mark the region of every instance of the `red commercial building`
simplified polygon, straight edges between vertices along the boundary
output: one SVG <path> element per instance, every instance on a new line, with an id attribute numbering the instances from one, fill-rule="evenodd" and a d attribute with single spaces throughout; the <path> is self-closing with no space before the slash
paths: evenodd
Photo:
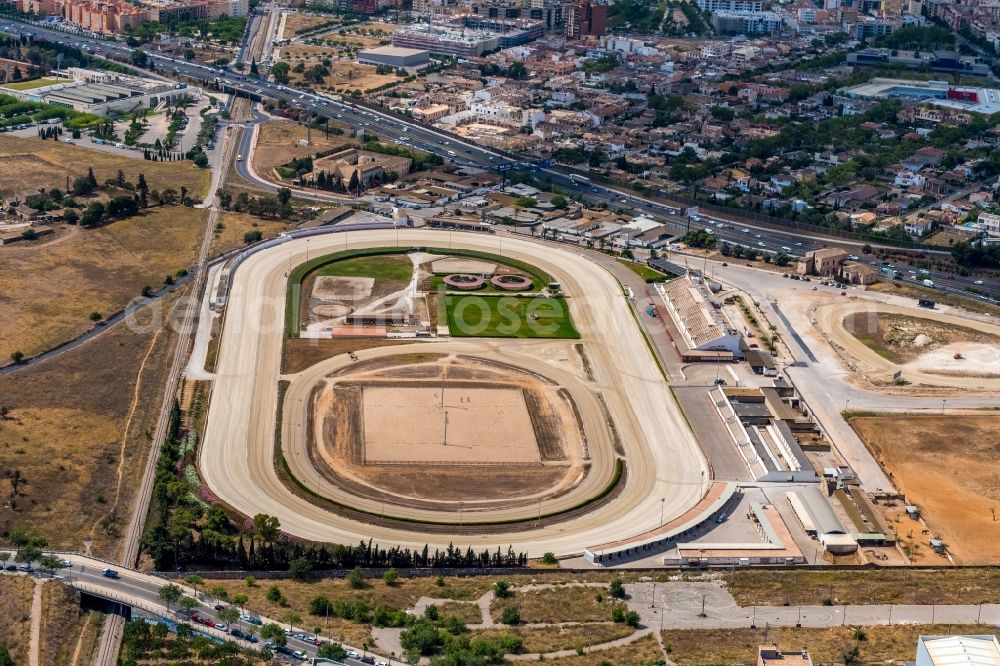
<path id="1" fill-rule="evenodd" d="M 587 2 L 578 4 L 569 4 L 564 7 L 564 17 L 565 35 L 572 39 L 578 39 L 586 35 L 599 36 L 606 34 L 607 24 L 607 6 Z"/>

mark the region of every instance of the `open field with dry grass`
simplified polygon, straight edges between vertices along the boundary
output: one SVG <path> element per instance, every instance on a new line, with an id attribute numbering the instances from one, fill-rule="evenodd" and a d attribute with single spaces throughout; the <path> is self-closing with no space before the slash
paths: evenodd
<path id="1" fill-rule="evenodd" d="M 2 575 L 0 579 L 0 645 L 7 647 L 16 664 L 27 664 L 30 635 L 30 619 L 34 582 L 32 578 L 19 575 Z"/>
<path id="2" fill-rule="evenodd" d="M 79 644 L 80 652 L 77 663 L 89 663 L 89 656 L 93 646 L 88 649 L 88 637 L 93 638 L 93 624 L 101 617 L 97 613 L 81 613 L 74 589 L 54 581 L 49 581 L 44 585 L 42 594 L 43 614 L 41 627 L 40 660 L 42 664 L 54 666 L 68 666 L 73 663 L 75 654 Z"/>
<path id="3" fill-rule="evenodd" d="M 599 644 L 626 637 L 636 630 L 623 624 L 607 622 L 553 627 L 538 628 L 528 627 L 506 627 L 472 632 L 474 636 L 483 636 L 494 639 L 505 633 L 515 633 L 523 639 L 523 653 L 548 653 L 563 650 L 570 650 Z"/>
<path id="4" fill-rule="evenodd" d="M 92 167 L 98 182 L 115 176 L 119 169 L 123 170 L 127 179 L 134 182 L 138 173 L 143 173 L 150 188 L 154 190 L 187 187 L 193 198 L 198 199 L 206 196 L 211 177 L 210 170 L 197 168 L 190 162 L 154 162 L 124 157 L 102 151 L 89 150 L 83 145 L 71 145 L 53 141 L 7 135 L 0 135 L 0 196 L 5 198 L 15 193 L 36 192 L 39 187 L 67 189 L 67 177 L 71 185 L 76 177 L 86 175 L 88 167 Z"/>
<path id="5" fill-rule="evenodd" d="M 127 517 L 138 476 L 149 449 L 149 438 L 162 396 L 163 372 L 167 366 L 172 334 L 166 328 L 139 335 L 120 325 L 96 339 L 54 359 L 0 378 L 0 404 L 9 409 L 8 418 L 0 422 L 0 497 L 3 503 L 0 513 L 0 534 L 19 526 L 45 537 L 52 548 L 81 549 L 84 537 L 93 537 L 93 553 L 104 557 L 112 554 Z M 14 494 L 9 476 L 17 470 L 23 480 Z M 142 366 L 141 382 L 135 385 Z"/>
<path id="6" fill-rule="evenodd" d="M 256 230 L 262 233 L 264 239 L 275 237 L 281 232 L 292 228 L 291 224 L 281 220 L 266 220 L 248 214 L 231 212 L 222 212 L 220 219 L 223 229 L 214 231 L 210 252 L 210 256 L 216 256 L 245 245 L 243 238 L 245 233 Z"/>
<path id="7" fill-rule="evenodd" d="M 521 619 L 525 624 L 575 622 L 602 622 L 610 620 L 611 601 L 606 588 L 570 586 L 558 586 L 551 589 L 525 590 L 516 590 L 509 597 L 494 599 L 490 611 L 494 621 L 499 622 L 505 608 L 513 606 L 519 609 Z M 598 601 L 599 596 L 603 601 Z"/>
<path id="8" fill-rule="evenodd" d="M 299 372 L 311 366 L 320 361 L 353 351 L 411 343 L 406 340 L 379 338 L 359 338 L 339 337 L 326 339 L 318 338 L 290 338 L 286 340 L 283 351 L 282 372 L 291 374 Z"/>
<path id="9" fill-rule="evenodd" d="M 844 664 L 843 653 L 857 646 L 860 652 L 856 661 L 867 664 L 913 660 L 918 636 L 922 635 L 961 634 L 984 634 L 982 625 L 894 625 L 865 627 L 862 631 L 866 640 L 857 640 L 854 627 L 813 628 L 769 627 L 765 638 L 765 628 L 751 629 L 687 630 L 667 630 L 661 635 L 672 662 L 680 666 L 691 664 L 756 664 L 758 645 L 773 644 L 788 652 L 807 648 L 815 664 Z"/>
<path id="10" fill-rule="evenodd" d="M 294 67 L 300 63 L 307 69 L 326 60 L 332 61 L 328 64 L 329 74 L 325 76 L 323 82 L 314 85 L 319 90 L 341 91 L 359 89 L 364 91 L 401 80 L 393 71 L 387 74 L 378 74 L 375 66 L 360 64 L 355 60 L 354 51 L 378 46 L 385 40 L 352 34 L 341 36 L 335 32 L 321 37 L 333 43 L 321 45 L 295 44 L 280 48 L 280 58 Z M 304 72 L 290 71 L 289 76 L 292 86 L 306 81 Z"/>
<path id="11" fill-rule="evenodd" d="M 89 318 L 93 311 L 108 316 L 139 296 L 143 285 L 160 286 L 166 276 L 188 268 L 196 257 L 198 241 L 203 229 L 205 210 L 175 206 L 151 209 L 144 214 L 94 229 L 86 229 L 66 241 L 37 248 L 27 245 L 0 248 L 0 283 L 5 287 L 0 293 L 0 359 L 15 351 L 32 355 L 79 335 L 93 326 Z"/>
<path id="12" fill-rule="evenodd" d="M 1000 573 L 990 569 L 966 569 L 932 570 L 882 569 L 849 571 L 775 571 L 763 570 L 736 572 L 735 579 L 730 575 L 723 576 L 727 587 L 740 606 L 765 605 L 814 605 L 829 597 L 835 604 L 909 604 L 914 605 L 999 603 L 1000 599 Z"/>
<path id="13" fill-rule="evenodd" d="M 963 563 L 995 563 L 997 549 L 1000 544 L 1000 522 L 995 521 L 992 513 L 1000 499 L 1000 415 L 967 413 L 960 415 L 909 415 L 903 419 L 896 415 L 877 417 L 863 416 L 850 418 L 849 422 L 910 503 L 917 504 L 933 534 L 921 536 L 919 524 L 907 518 L 901 505 L 888 515 L 901 537 L 913 549 L 919 543 L 919 551 L 930 552 L 927 540 L 933 535 L 943 539 L 956 559 Z M 928 562 L 935 563 L 941 558 L 931 553 Z"/>
<path id="14" fill-rule="evenodd" d="M 294 159 L 308 156 L 332 148 L 342 146 L 347 147 L 353 144 L 343 136 L 331 135 L 327 137 L 322 131 L 310 130 L 304 126 L 293 122 L 274 121 L 261 124 L 253 157 L 253 169 L 262 177 L 276 180 L 276 176 L 271 173 L 273 168 L 289 162 Z M 299 145 L 300 141 L 304 141 L 309 140 L 309 145 Z"/>
<path id="15" fill-rule="evenodd" d="M 452 601 L 448 601 L 437 604 L 441 617 L 453 616 L 460 620 L 466 624 L 480 624 L 482 621 L 482 616 L 480 608 L 478 604 L 474 602 Z"/>
<path id="16" fill-rule="evenodd" d="M 299 12 L 291 12 L 286 15 L 283 31 L 281 35 L 281 39 L 289 39 L 295 36 L 297 30 L 302 30 L 311 29 L 329 22 L 337 17 L 326 15 L 316 15 Z"/>
<path id="17" fill-rule="evenodd" d="M 598 650 L 588 654 L 554 658 L 546 658 L 544 663 L 559 666 L 608 666 L 654 666 L 664 663 L 664 657 L 655 638 L 650 635 L 636 640 L 624 646 L 605 650 Z"/>

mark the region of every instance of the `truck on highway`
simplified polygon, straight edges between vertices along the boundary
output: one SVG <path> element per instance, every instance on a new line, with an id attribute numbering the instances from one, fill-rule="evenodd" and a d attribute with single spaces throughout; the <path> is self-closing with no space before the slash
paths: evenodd
<path id="1" fill-rule="evenodd" d="M 572 183 L 576 184 L 583 183 L 590 183 L 590 179 L 587 177 L 579 175 L 574 173 L 570 175 L 570 179 Z"/>
<path id="2" fill-rule="evenodd" d="M 934 288 L 934 283 L 932 280 L 928 279 L 923 279 L 922 284 L 926 287 L 930 288 Z"/>

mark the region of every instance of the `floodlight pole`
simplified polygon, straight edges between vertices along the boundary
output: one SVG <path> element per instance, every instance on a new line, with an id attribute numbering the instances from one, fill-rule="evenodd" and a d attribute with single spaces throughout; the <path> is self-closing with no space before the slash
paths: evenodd
<path id="1" fill-rule="evenodd" d="M 448 419 L 448 414 L 447 409 L 444 413 L 444 446 L 447 446 L 447 439 Z"/>

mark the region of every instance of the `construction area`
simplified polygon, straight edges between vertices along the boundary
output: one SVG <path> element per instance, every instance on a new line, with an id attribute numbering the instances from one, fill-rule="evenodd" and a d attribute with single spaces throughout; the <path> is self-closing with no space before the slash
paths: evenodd
<path id="1" fill-rule="evenodd" d="M 882 509 L 885 520 L 895 529 L 902 546 L 912 560 L 922 564 L 949 564 L 948 553 L 954 562 L 962 564 L 984 564 L 994 562 L 1000 542 L 1000 524 L 996 512 L 1000 498 L 1000 471 L 997 467 L 1000 415 L 966 413 L 959 415 L 910 415 L 853 416 L 848 420 L 875 458 L 888 473 L 899 491 L 905 495 L 905 502 L 883 503 Z"/>
<path id="2" fill-rule="evenodd" d="M 940 388 L 988 391 L 1000 390 L 1000 326 L 993 323 L 927 310 L 926 314 L 918 309 L 871 301 L 852 301 L 821 305 L 812 310 L 815 326 L 837 352 L 844 364 L 874 386 L 909 385 L 919 388 Z"/>

